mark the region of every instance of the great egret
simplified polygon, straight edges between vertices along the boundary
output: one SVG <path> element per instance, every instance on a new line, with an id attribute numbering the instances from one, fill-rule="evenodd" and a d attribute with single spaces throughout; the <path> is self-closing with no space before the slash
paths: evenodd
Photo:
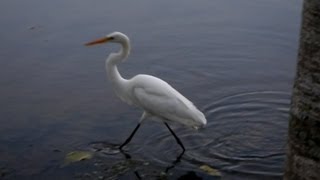
<path id="1" fill-rule="evenodd" d="M 177 122 L 190 127 L 198 128 L 206 125 L 207 121 L 203 113 L 200 111 L 186 98 L 164 81 L 156 77 L 148 75 L 142 74 L 137 75 L 130 79 L 124 79 L 120 74 L 117 68 L 117 64 L 126 60 L 130 52 L 130 40 L 125 34 L 118 32 L 114 32 L 104 37 L 85 44 L 85 45 L 89 46 L 108 42 L 119 43 L 121 47 L 120 51 L 116 53 L 111 53 L 106 60 L 106 69 L 108 77 L 112 84 L 116 94 L 122 100 L 130 105 L 134 105 L 143 109 L 144 111 L 136 127 L 131 134 L 120 147 L 120 151 L 127 144 L 128 144 L 140 126 L 140 125 L 146 118 L 154 116 L 162 120 L 166 126 L 175 138 L 178 144 L 180 145 L 184 153 L 185 149 L 182 143 L 167 123 L 168 122 Z"/>

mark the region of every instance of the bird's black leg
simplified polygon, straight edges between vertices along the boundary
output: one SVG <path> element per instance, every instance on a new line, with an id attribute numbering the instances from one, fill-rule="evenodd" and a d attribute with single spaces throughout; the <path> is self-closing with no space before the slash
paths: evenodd
<path id="1" fill-rule="evenodd" d="M 132 138 L 140 126 L 141 125 L 139 122 L 138 124 L 131 134 L 126 140 L 119 148 L 121 151 L 123 147 L 130 142 Z"/>
<path id="2" fill-rule="evenodd" d="M 175 138 L 178 144 L 180 145 L 183 150 L 184 151 L 180 154 L 183 154 L 185 150 L 185 149 L 182 143 L 179 138 L 178 138 L 174 132 L 166 122 L 164 122 L 164 123 Z"/>

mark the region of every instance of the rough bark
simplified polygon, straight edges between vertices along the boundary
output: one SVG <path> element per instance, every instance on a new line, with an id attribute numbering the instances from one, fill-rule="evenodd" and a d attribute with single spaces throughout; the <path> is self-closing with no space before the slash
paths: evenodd
<path id="1" fill-rule="evenodd" d="M 304 0 L 302 23 L 300 38 L 300 44 L 298 58 L 297 72 L 293 89 L 292 101 L 291 105 L 288 140 L 287 157 L 284 178 L 286 180 L 320 180 L 320 0 Z"/>

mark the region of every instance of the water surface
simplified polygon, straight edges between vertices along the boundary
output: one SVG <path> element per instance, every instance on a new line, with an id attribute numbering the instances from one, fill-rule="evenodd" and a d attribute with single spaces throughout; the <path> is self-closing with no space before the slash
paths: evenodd
<path id="1" fill-rule="evenodd" d="M 301 7 L 302 2 L 298 0 L 238 1 L 234 0 L 168 1 L 148 1 L 144 0 L 132 1 L 107 1 L 61 0 L 49 1 L 31 0 L 27 1 L 3 0 L 0 7 L 1 25 L 0 60 L 0 116 L 0 175 L 5 179 L 39 179 L 102 178 L 117 179 L 140 178 L 144 179 L 190 177 L 194 178 L 212 179 L 216 178 L 201 170 L 200 166 L 207 165 L 220 171 L 223 179 L 281 179 L 283 167 L 290 98 L 296 63 Z M 123 142 L 136 125 L 142 111 L 129 106 L 120 101 L 113 93 L 111 85 L 106 79 L 104 61 L 107 55 L 119 47 L 112 45 L 90 48 L 83 46 L 83 43 L 114 31 L 120 31 L 125 33 L 131 38 L 132 50 L 129 60 L 119 67 L 121 73 L 127 78 L 140 73 L 150 74 L 161 78 L 168 82 L 197 105 L 207 117 L 208 123 L 207 128 L 197 131 L 174 124 L 172 127 L 188 149 L 178 162 L 180 149 L 164 125 L 160 123 L 145 122 L 126 150 L 132 159 L 126 159 L 124 154 L 96 152 L 94 159 L 60 167 L 67 153 L 76 150 L 94 151 L 99 147 L 105 148 Z"/>

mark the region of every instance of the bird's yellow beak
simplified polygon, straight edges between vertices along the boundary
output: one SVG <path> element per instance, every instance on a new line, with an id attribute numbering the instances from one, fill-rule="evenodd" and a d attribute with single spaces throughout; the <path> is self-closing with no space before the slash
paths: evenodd
<path id="1" fill-rule="evenodd" d="M 106 43 L 113 38 L 108 37 L 105 37 L 103 38 L 102 38 L 89 42 L 85 44 L 85 46 L 89 46 L 99 44 Z"/>

